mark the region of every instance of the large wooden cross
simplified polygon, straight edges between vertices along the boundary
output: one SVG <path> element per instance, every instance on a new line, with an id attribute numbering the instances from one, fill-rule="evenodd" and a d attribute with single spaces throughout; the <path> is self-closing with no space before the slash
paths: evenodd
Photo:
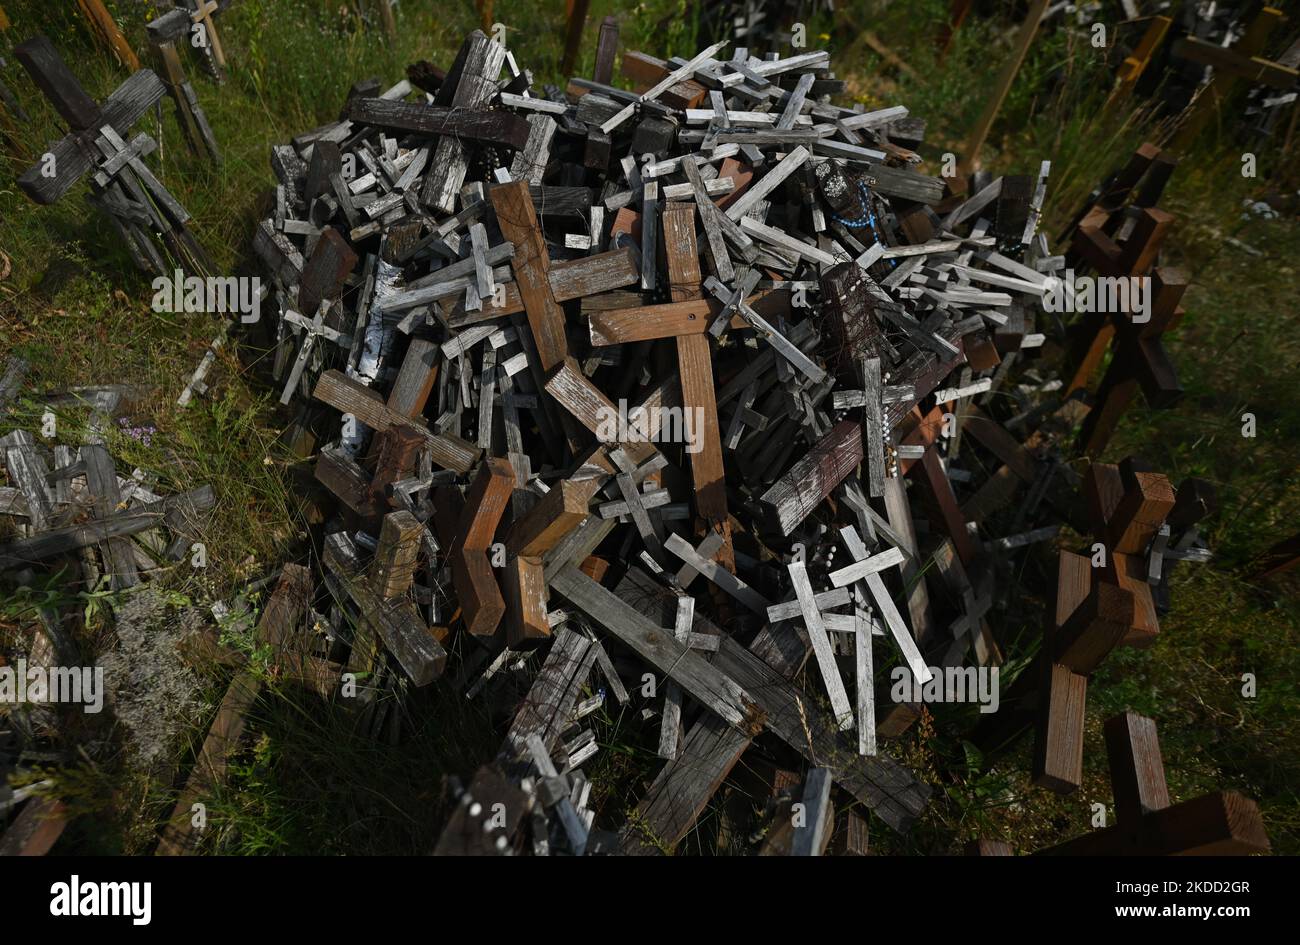
<path id="1" fill-rule="evenodd" d="M 99 106 L 85 91 L 47 38 L 39 35 L 15 48 L 15 55 L 70 128 L 70 133 L 52 145 L 35 165 L 19 176 L 19 187 L 37 203 L 47 205 L 63 197 L 82 177 L 92 173 L 90 201 L 106 212 L 126 242 L 138 267 L 162 275 L 172 271 L 150 236 L 151 231 L 188 274 L 207 275 L 215 268 L 186 226 L 190 216 L 140 159 L 158 146 L 149 136 L 142 133 L 128 143 L 123 139 L 130 129 L 164 94 L 164 85 L 150 69 L 135 72 Z"/>
<path id="2" fill-rule="evenodd" d="M 1293 88 L 1300 74 L 1297 70 L 1266 59 L 1261 56 L 1270 36 L 1286 18 L 1279 9 L 1264 7 L 1259 11 L 1235 46 L 1227 48 L 1190 36 L 1180 39 L 1173 47 L 1172 54 L 1176 57 L 1213 67 L 1215 76 L 1201 89 L 1170 146 L 1176 152 L 1184 151 L 1197 139 L 1208 122 L 1223 110 L 1242 79 L 1265 84 L 1283 90 Z"/>

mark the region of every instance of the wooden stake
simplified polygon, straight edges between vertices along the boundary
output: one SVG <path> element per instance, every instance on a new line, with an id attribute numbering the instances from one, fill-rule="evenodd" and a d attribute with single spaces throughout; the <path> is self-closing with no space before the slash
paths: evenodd
<path id="1" fill-rule="evenodd" d="M 1003 68 L 993 93 L 989 100 L 966 145 L 960 170 L 963 175 L 968 175 L 980 167 L 980 154 L 995 120 L 1032 42 L 1048 5 L 1048 0 L 1033 0 L 1030 10 L 1013 43 L 1011 51 L 1004 60 Z"/>

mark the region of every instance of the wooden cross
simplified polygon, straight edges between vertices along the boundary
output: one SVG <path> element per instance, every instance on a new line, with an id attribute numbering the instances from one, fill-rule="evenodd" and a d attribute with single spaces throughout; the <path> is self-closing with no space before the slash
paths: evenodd
<path id="1" fill-rule="evenodd" d="M 176 117 L 189 148 L 196 154 L 205 153 L 215 163 L 219 162 L 220 156 L 215 137 L 192 87 L 187 79 L 175 45 L 178 40 L 184 41 L 188 38 L 191 21 L 185 10 L 176 8 L 146 24 L 146 30 L 157 55 L 162 64 L 167 89 L 174 103 Z"/>
<path id="2" fill-rule="evenodd" d="M 1072 792 L 1081 784 L 1084 711 L 1088 677 L 1116 645 L 1150 647 L 1159 629 L 1145 555 L 1175 503 L 1173 490 L 1166 476 L 1142 469 L 1138 462 L 1127 460 L 1120 467 L 1094 463 L 1084 479 L 1096 535 L 1102 541 L 1105 564 L 1097 570 L 1090 556 L 1061 551 L 1055 623 L 1047 629 L 1040 671 L 1040 699 L 1032 776 L 1033 782 L 1062 794 Z"/>
<path id="3" fill-rule="evenodd" d="M 286 310 L 283 314 L 284 320 L 303 329 L 303 339 L 280 398 L 281 404 L 288 404 L 298 386 L 317 339 L 322 338 L 346 349 L 351 347 L 352 338 L 326 325 L 324 319 L 332 304 L 327 300 L 321 302 L 314 317 L 310 319 L 294 311 Z"/>
<path id="4" fill-rule="evenodd" d="M 19 176 L 19 186 L 36 202 L 47 206 L 66 194 L 80 178 L 93 171 L 91 201 L 108 213 L 140 268 L 162 275 L 171 271 L 148 234 L 151 229 L 187 272 L 203 275 L 213 271 L 213 265 L 186 226 L 189 215 L 139 159 L 157 146 L 150 137 L 140 134 L 128 146 L 122 137 L 165 93 L 164 85 L 151 70 L 136 71 L 100 105 L 89 97 L 47 38 L 39 35 L 15 48 L 15 54 L 72 131 L 52 145 L 37 164 Z"/>
<path id="5" fill-rule="evenodd" d="M 223 72 L 226 62 L 221 42 L 212 16 L 220 10 L 220 4 L 215 0 L 182 0 L 184 9 L 188 11 L 191 22 L 191 47 L 198 50 L 201 60 L 213 78 L 220 82 L 224 80 Z"/>
<path id="6" fill-rule="evenodd" d="M 1125 58 L 1118 71 L 1116 84 L 1106 104 L 1107 110 L 1117 107 L 1129 97 L 1172 24 L 1172 20 L 1164 16 L 1152 16 L 1141 38 L 1129 56 Z"/>
<path id="7" fill-rule="evenodd" d="M 1031 780 L 1058 793 L 1070 793 L 1081 784 L 1084 716 L 1088 678 L 1115 646 L 1148 647 L 1159 632 L 1157 611 L 1149 574 L 1149 551 L 1176 502 L 1168 479 L 1131 459 L 1118 466 L 1093 463 L 1083 478 L 1092 531 L 1103 548 L 1082 554 L 1061 550 L 1059 560 L 1055 619 L 1044 630 L 1044 646 L 1035 666 L 1023 673 L 1002 697 L 1003 710 L 979 725 L 972 740 L 989 753 L 1009 745 L 1032 725 L 1037 727 Z M 1192 519 L 1197 489 L 1189 483 L 1186 514 Z M 1099 567 L 1093 564 L 1097 553 L 1105 556 Z"/>
<path id="8" fill-rule="evenodd" d="M 1265 59 L 1259 55 L 1266 47 L 1269 37 L 1286 19 L 1279 9 L 1264 6 L 1256 15 L 1239 41 L 1230 49 L 1189 36 L 1181 39 L 1173 46 L 1173 56 L 1214 67 L 1214 77 L 1199 93 L 1170 147 L 1173 151 L 1181 153 L 1197 140 L 1206 124 L 1223 110 L 1241 79 L 1263 83 L 1272 87 L 1285 90 L 1294 86 L 1300 71 Z"/>
<path id="9" fill-rule="evenodd" d="M 1168 790 L 1154 721 L 1129 711 L 1106 720 L 1104 731 L 1117 824 L 1037 852 L 1042 855 L 1121 855 L 1146 856 L 1199 855 L 1238 856 L 1268 852 L 1271 846 L 1256 802 L 1236 792 L 1217 792 L 1172 805 Z"/>

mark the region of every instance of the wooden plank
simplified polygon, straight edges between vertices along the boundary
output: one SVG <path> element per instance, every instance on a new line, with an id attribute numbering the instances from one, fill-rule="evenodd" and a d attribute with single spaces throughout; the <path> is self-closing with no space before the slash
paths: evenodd
<path id="1" fill-rule="evenodd" d="M 617 19 L 613 16 L 606 16 L 601 22 L 593 71 L 593 80 L 599 83 L 608 85 L 612 81 L 614 60 L 619 45 L 619 28 Z"/>
<path id="2" fill-rule="evenodd" d="M 963 150 L 961 172 L 964 177 L 979 168 L 981 152 L 1003 103 L 1013 84 L 1020 67 L 1037 32 L 1039 24 L 1047 10 L 1049 0 L 1032 0 L 1028 13 L 1013 42 L 1011 51 L 1002 60 L 1002 68 L 993 92 Z"/>
<path id="3" fill-rule="evenodd" d="M 384 516 L 373 566 L 374 570 L 373 579 L 376 592 L 385 599 L 401 596 L 411 588 L 424 527 L 408 510 L 398 510 Z"/>
<path id="4" fill-rule="evenodd" d="M 1170 806 L 1170 797 L 1165 778 L 1155 722 L 1128 710 L 1105 721 L 1104 731 L 1116 816 L 1120 826 L 1136 826 L 1145 816 Z"/>
<path id="5" fill-rule="evenodd" d="M 1218 792 L 1168 807 L 1145 817 L 1136 835 L 1131 834 L 1128 826 L 1118 824 L 1039 851 L 1035 855 L 1082 856 L 1126 855 L 1133 856 L 1167 856 L 1174 855 L 1237 856 L 1269 852 L 1270 846 L 1259 809 L 1253 800 L 1234 792 Z"/>
<path id="6" fill-rule="evenodd" d="M 1144 554 L 1154 536 L 1175 504 L 1175 494 L 1172 484 L 1164 474 L 1133 469 L 1130 465 L 1121 464 L 1120 470 L 1124 491 L 1107 523 L 1106 543 L 1110 551 L 1125 554 Z"/>
<path id="7" fill-rule="evenodd" d="M 759 502 L 765 516 L 764 525 L 784 536 L 788 535 L 862 462 L 863 454 L 861 424 L 846 419 L 837 424 L 802 458 L 761 496 Z"/>
<path id="8" fill-rule="evenodd" d="M 936 449 L 932 446 L 926 449 L 919 464 L 912 468 L 920 473 L 917 478 L 925 484 L 933 503 L 931 519 L 952 541 L 963 564 L 970 565 L 978 555 L 978 549 L 966 528 L 966 522 L 957 503 L 953 488 L 939 459 Z"/>
<path id="9" fill-rule="evenodd" d="M 543 234 L 525 180 L 493 186 L 489 193 L 502 233 L 516 247 L 511 263 L 543 370 L 550 371 L 564 360 L 567 354 L 563 311 L 556 300 L 549 281 L 549 258 Z"/>
<path id="10" fill-rule="evenodd" d="M 744 734 L 752 736 L 761 728 L 764 715 L 749 693 L 730 679 L 622 600 L 570 565 L 552 579 L 551 586 L 598 624 L 629 646 L 653 667 L 676 680 L 693 698 Z"/>
<path id="11" fill-rule="evenodd" d="M 829 821 L 830 793 L 832 782 L 830 769 L 822 767 L 815 767 L 809 771 L 801 800 L 804 815 L 803 822 L 795 826 L 791 854 L 797 856 L 820 856 L 830 838 L 831 825 Z M 811 79 L 811 74 L 803 77 Z"/>
<path id="12" fill-rule="evenodd" d="M 458 437 L 447 434 L 435 434 L 421 423 L 388 407 L 380 394 L 340 371 L 333 369 L 321 373 L 312 396 L 347 414 L 351 414 L 361 423 L 377 431 L 383 431 L 394 425 L 407 425 L 422 437 L 428 448 L 433 462 L 442 467 L 463 474 L 471 469 L 481 453 L 474 445 Z"/>
<path id="13" fill-rule="evenodd" d="M 1031 778 L 1032 782 L 1062 795 L 1078 789 L 1082 779 L 1083 731 L 1088 677 L 1073 672 L 1066 666 L 1051 664 L 1047 669 L 1039 715 L 1039 727 L 1036 739 Z"/>
<path id="14" fill-rule="evenodd" d="M 345 118 L 357 123 L 382 128 L 389 131 L 408 131 L 431 136 L 448 135 L 489 145 L 519 150 L 525 148 L 529 137 L 530 125 L 527 119 L 511 112 L 446 108 L 415 102 L 390 100 L 378 97 L 354 97 L 349 100 L 344 110 Z"/>
<path id="15" fill-rule="evenodd" d="M 530 737 L 539 737 L 547 747 L 552 746 L 572 721 L 572 714 L 582 686 L 586 681 L 596 657 L 593 640 L 566 627 L 562 627 L 555 633 L 555 640 L 527 695 L 522 702 L 508 731 L 501 750 L 501 756 L 508 759 L 518 752 Z"/>
<path id="16" fill-rule="evenodd" d="M 546 587 L 543 563 L 540 557 L 517 556 L 508 560 L 503 577 L 504 598 L 507 606 L 507 628 L 506 643 L 511 650 L 523 649 L 550 638 L 551 631 L 546 612 Z"/>

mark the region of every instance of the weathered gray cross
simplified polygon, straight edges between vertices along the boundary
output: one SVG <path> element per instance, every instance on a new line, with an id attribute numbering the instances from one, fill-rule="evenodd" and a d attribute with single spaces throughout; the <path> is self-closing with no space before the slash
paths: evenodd
<path id="1" fill-rule="evenodd" d="M 303 329 L 303 340 L 280 399 L 281 404 L 288 404 L 298 384 L 318 338 L 322 338 L 348 350 L 352 344 L 352 338 L 325 324 L 324 319 L 331 303 L 327 300 L 322 300 L 314 318 L 310 319 L 292 310 L 285 310 L 284 320 Z"/>

